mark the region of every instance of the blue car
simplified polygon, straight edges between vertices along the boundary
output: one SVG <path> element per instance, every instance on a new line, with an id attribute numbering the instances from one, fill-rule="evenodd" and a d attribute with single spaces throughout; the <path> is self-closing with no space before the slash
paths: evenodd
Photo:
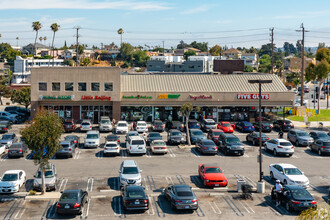
<path id="1" fill-rule="evenodd" d="M 198 121 L 194 119 L 192 119 L 188 121 L 188 125 L 189 129 L 200 129 L 201 127 Z"/>
<path id="2" fill-rule="evenodd" d="M 48 149 L 46 148 L 44 148 L 43 153 L 43 157 L 46 157 L 46 155 L 48 151 Z M 31 159 L 34 159 L 34 155 L 37 153 L 33 150 L 30 154 L 31 155 Z"/>
<path id="3" fill-rule="evenodd" d="M 191 144 L 195 144 L 195 143 L 200 141 L 201 140 L 207 139 L 203 132 L 199 129 L 190 129 L 189 132 L 190 132 L 190 136 Z"/>
<path id="4" fill-rule="evenodd" d="M 236 125 L 236 129 L 242 132 L 251 132 L 255 131 L 255 129 L 253 125 L 251 125 L 253 124 L 247 121 L 241 121 L 243 122 L 238 122 Z"/>

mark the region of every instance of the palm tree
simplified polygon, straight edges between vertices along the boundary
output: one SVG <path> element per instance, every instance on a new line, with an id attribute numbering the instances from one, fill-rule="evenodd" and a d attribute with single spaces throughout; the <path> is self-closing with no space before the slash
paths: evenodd
<path id="1" fill-rule="evenodd" d="M 18 43 L 19 37 L 16 37 L 17 42 L 17 46 L 18 48 Z"/>
<path id="2" fill-rule="evenodd" d="M 34 31 L 36 31 L 36 35 L 34 45 L 34 55 L 36 55 L 36 43 L 38 35 L 38 31 L 40 30 L 42 26 L 40 22 L 38 21 L 36 21 L 32 23 L 33 32 Z"/>
<path id="3" fill-rule="evenodd" d="M 117 33 L 121 35 L 121 47 L 122 45 L 122 36 L 124 32 L 125 31 L 121 28 L 119 29 L 118 29 Z"/>
<path id="4" fill-rule="evenodd" d="M 59 29 L 60 27 L 61 26 L 56 23 L 53 23 L 50 27 L 53 32 L 52 48 L 53 62 L 53 67 L 54 65 L 54 44 L 55 34 Z"/>
<path id="5" fill-rule="evenodd" d="M 40 42 L 42 43 L 43 37 L 39 37 Z"/>
<path id="6" fill-rule="evenodd" d="M 45 36 L 43 38 L 45 46 L 46 44 L 47 37 Z"/>

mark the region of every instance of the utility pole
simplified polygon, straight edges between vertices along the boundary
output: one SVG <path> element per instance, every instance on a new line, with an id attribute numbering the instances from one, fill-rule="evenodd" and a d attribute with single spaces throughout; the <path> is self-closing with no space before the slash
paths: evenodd
<path id="1" fill-rule="evenodd" d="M 79 36 L 80 38 L 79 34 L 79 30 L 80 28 L 81 27 L 77 26 L 73 28 L 77 29 L 76 30 L 76 66 L 78 66 L 79 60 L 79 50 L 78 52 L 79 46 Z"/>
<path id="2" fill-rule="evenodd" d="M 164 44 L 164 40 L 162 41 L 163 45 L 163 56 L 165 56 L 165 51 Z"/>
<path id="3" fill-rule="evenodd" d="M 274 28 L 272 28 L 270 29 L 271 33 L 270 35 L 271 37 L 271 44 L 272 48 L 271 53 L 271 74 L 273 74 L 274 64 Z"/>

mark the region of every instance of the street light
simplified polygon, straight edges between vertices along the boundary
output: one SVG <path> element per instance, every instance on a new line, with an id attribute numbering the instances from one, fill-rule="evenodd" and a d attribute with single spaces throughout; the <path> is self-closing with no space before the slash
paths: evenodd
<path id="1" fill-rule="evenodd" d="M 262 104 L 261 106 L 261 85 L 263 84 L 267 84 L 272 83 L 272 80 L 263 80 L 259 79 L 257 80 L 248 80 L 249 83 L 254 84 L 256 83 L 259 84 L 259 161 L 259 182 L 262 183 L 263 181 L 262 163 L 262 135 L 261 137 L 262 129 L 261 111 Z"/>

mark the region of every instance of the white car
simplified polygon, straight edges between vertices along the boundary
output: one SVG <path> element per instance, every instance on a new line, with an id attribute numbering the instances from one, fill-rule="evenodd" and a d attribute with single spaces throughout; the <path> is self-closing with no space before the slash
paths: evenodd
<path id="1" fill-rule="evenodd" d="M 7 170 L 3 175 L 0 180 L 0 193 L 13 193 L 18 192 L 21 187 L 22 187 L 26 180 L 26 175 L 25 171 L 21 170 Z"/>
<path id="2" fill-rule="evenodd" d="M 88 131 L 86 134 L 86 136 L 84 140 L 84 147 L 87 148 L 96 148 L 100 146 L 100 136 L 99 131 Z"/>
<path id="3" fill-rule="evenodd" d="M 90 120 L 83 120 L 81 124 L 80 131 L 91 131 L 92 129 L 92 124 Z"/>
<path id="4" fill-rule="evenodd" d="M 108 155 L 120 155 L 120 147 L 118 142 L 116 141 L 109 141 L 104 144 L 104 152 L 103 152 L 105 156 Z"/>
<path id="5" fill-rule="evenodd" d="M 99 129 L 100 133 L 102 131 L 112 131 L 112 125 L 109 117 L 107 116 L 102 116 L 100 121 L 99 124 Z"/>
<path id="6" fill-rule="evenodd" d="M 279 180 L 285 185 L 299 185 L 305 188 L 309 187 L 309 179 L 305 176 L 303 172 L 293 165 L 284 163 L 279 163 L 277 164 L 271 164 L 269 167 L 270 177 L 274 179 Z"/>
<path id="7" fill-rule="evenodd" d="M 272 139 L 264 143 L 264 148 L 266 151 L 270 151 L 273 152 L 274 156 L 283 155 L 292 156 L 294 152 L 294 147 L 291 142 L 284 139 Z"/>
<path id="8" fill-rule="evenodd" d="M 142 180 L 141 179 L 141 174 L 142 170 L 140 170 L 135 160 L 124 160 L 121 165 L 119 171 L 120 177 L 119 175 L 120 185 L 121 187 L 129 185 L 141 185 Z"/>
<path id="9" fill-rule="evenodd" d="M 0 155 L 1 155 L 6 152 L 6 145 L 0 145 Z"/>
<path id="10" fill-rule="evenodd" d="M 126 145 L 126 149 L 129 154 L 146 154 L 146 143 L 144 139 L 142 137 L 138 136 L 131 136 L 127 142 Z"/>
<path id="11" fill-rule="evenodd" d="M 166 143 L 162 140 L 153 140 L 150 145 L 151 150 L 153 154 L 167 154 L 168 150 L 167 149 Z"/>
<path id="12" fill-rule="evenodd" d="M 147 132 L 148 132 L 148 127 L 146 122 L 144 121 L 139 121 L 137 122 L 136 131 L 140 133 Z"/>
<path id="13" fill-rule="evenodd" d="M 118 121 L 118 123 L 117 123 L 115 132 L 118 133 L 128 133 L 128 123 L 125 121 Z"/>

